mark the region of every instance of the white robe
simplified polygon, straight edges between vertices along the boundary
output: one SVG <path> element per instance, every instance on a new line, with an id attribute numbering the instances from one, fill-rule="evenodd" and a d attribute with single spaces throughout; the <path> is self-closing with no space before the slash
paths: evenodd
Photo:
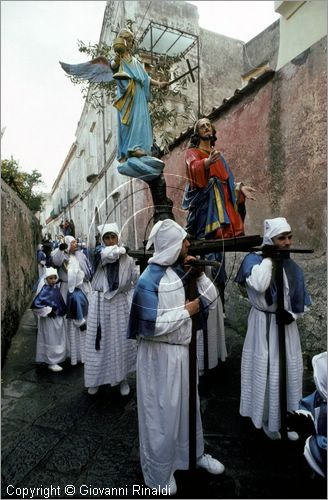
<path id="1" fill-rule="evenodd" d="M 93 291 L 89 295 L 89 306 L 85 354 L 84 377 L 86 387 L 94 387 L 105 384 L 116 385 L 126 378 L 128 374 L 135 371 L 137 350 L 136 341 L 127 338 L 127 331 L 132 295 L 132 288 L 138 277 L 138 271 L 132 258 L 125 254 L 119 258 L 119 288 L 112 292 L 106 291 L 107 281 L 105 271 L 102 266 L 115 261 L 112 257 L 112 247 L 105 247 L 101 253 L 101 261 L 92 282 Z M 95 350 L 98 320 L 98 307 L 101 331 L 100 350 Z"/>
<path id="2" fill-rule="evenodd" d="M 84 317 L 82 320 L 78 320 L 68 319 L 65 320 L 67 333 L 67 342 L 66 347 L 67 353 L 67 357 L 70 358 L 71 365 L 74 366 L 80 363 L 84 363 L 85 359 L 86 330 L 81 331 L 80 328 L 86 321 Z"/>
<path id="3" fill-rule="evenodd" d="M 32 310 L 37 317 L 37 333 L 36 356 L 36 362 L 41 362 L 49 364 L 57 364 L 63 362 L 66 357 L 66 331 L 63 317 L 59 316 L 52 318 L 46 317 L 52 309 L 51 307 L 45 307 Z"/>
<path id="4" fill-rule="evenodd" d="M 242 353 L 241 372 L 241 389 L 240 414 L 251 418 L 255 428 L 261 428 L 263 423 L 267 423 L 269 431 L 279 431 L 280 425 L 279 376 L 279 340 L 275 314 L 269 314 L 276 310 L 276 303 L 268 307 L 265 297 L 265 290 L 269 287 L 272 274 L 272 259 L 266 258 L 258 265 L 253 266 L 251 274 L 246 280 L 246 287 L 249 300 L 252 306 L 248 319 L 248 327 Z M 289 325 L 285 326 L 287 378 L 287 411 L 297 410 L 302 396 L 303 361 L 298 329 L 295 321 Z M 286 310 L 291 311 L 288 281 L 284 271 L 284 306 Z M 292 313 L 295 318 L 298 315 Z"/>
<path id="5" fill-rule="evenodd" d="M 150 487 L 163 488 L 169 483 L 171 476 L 177 469 L 184 470 L 189 469 L 189 344 L 191 339 L 192 321 L 185 307 L 185 293 L 181 280 L 171 267 L 168 267 L 160 282 L 158 292 L 158 308 L 155 329 L 155 336 L 147 339 L 140 337 L 137 358 L 137 392 L 140 450 L 140 458 L 145 484 Z M 217 295 L 215 287 L 203 273 L 197 281 L 198 290 L 210 301 L 214 301 Z M 197 410 L 196 419 L 197 425 L 196 448 L 197 458 L 201 457 L 204 451 L 204 444 L 198 394 L 197 390 Z"/>
<path id="6" fill-rule="evenodd" d="M 58 268 L 58 275 L 61 282 L 60 287 L 60 291 L 64 299 L 65 303 L 67 302 L 68 284 L 67 271 L 69 265 L 81 267 L 77 258 L 74 254 L 68 254 L 58 248 L 51 252 L 52 261 L 54 266 Z M 91 285 L 89 281 L 83 281 L 80 287 L 87 297 L 91 290 Z"/>
<path id="7" fill-rule="evenodd" d="M 207 333 L 208 355 L 208 369 L 214 369 L 218 364 L 218 360 L 224 362 L 227 356 L 227 352 L 225 338 L 225 333 L 223 311 L 221 299 L 219 295 L 218 295 L 217 299 L 212 302 L 209 307 L 209 313 L 207 321 Z M 203 372 L 205 367 L 204 346 L 204 332 L 200 329 L 197 333 L 197 359 L 200 372 Z"/>

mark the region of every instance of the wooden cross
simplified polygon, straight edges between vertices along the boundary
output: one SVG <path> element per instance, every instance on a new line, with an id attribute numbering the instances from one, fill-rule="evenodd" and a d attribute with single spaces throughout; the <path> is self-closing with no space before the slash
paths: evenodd
<path id="1" fill-rule="evenodd" d="M 170 85 L 174 83 L 188 75 L 190 75 L 191 79 L 194 84 L 195 80 L 193 73 L 199 66 L 198 65 L 193 68 L 192 69 L 188 59 L 186 59 L 187 64 L 188 68 L 188 71 L 170 81 L 169 84 Z"/>

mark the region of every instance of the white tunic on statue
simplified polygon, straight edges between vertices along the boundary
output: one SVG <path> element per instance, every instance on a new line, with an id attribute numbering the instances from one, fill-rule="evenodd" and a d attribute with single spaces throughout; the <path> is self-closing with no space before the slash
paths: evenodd
<path id="1" fill-rule="evenodd" d="M 51 312 L 52 308 L 50 306 L 38 309 L 36 308 L 32 310 L 36 314 L 38 325 L 37 334 L 36 357 L 36 362 L 42 362 L 51 365 L 60 363 L 64 361 L 66 357 L 66 333 L 65 329 L 64 318 L 60 316 L 56 316 L 55 318 L 49 318 L 47 315 Z"/>
<path id="2" fill-rule="evenodd" d="M 160 282 L 158 292 L 158 310 L 155 328 L 155 337 L 140 338 L 137 357 L 137 392 L 140 448 L 140 460 L 146 485 L 150 487 L 165 487 L 169 482 L 172 475 L 177 469 L 184 470 L 189 469 L 189 344 L 191 339 L 192 321 L 185 307 L 185 294 L 182 282 L 172 268 L 168 267 Z M 198 291 L 211 302 L 215 301 L 217 294 L 215 287 L 203 273 L 197 281 Z M 197 392 L 197 412 L 196 416 L 197 426 L 196 448 L 197 458 L 202 457 L 204 450 L 204 445 L 198 391 Z"/>
<path id="3" fill-rule="evenodd" d="M 135 371 L 137 350 L 136 340 L 127 339 L 127 331 L 132 295 L 132 289 L 138 277 L 138 270 L 132 258 L 126 254 L 119 256 L 119 284 L 118 289 L 109 293 L 105 265 L 116 261 L 118 257 L 115 253 L 118 247 L 116 245 L 103 248 L 101 252 L 101 261 L 98 266 L 92 281 L 92 291 L 89 295 L 89 306 L 85 355 L 84 376 L 86 387 L 94 387 L 105 384 L 116 385 L 126 378 L 128 374 Z M 101 326 L 100 350 L 95 349 L 98 321 Z"/>
<path id="4" fill-rule="evenodd" d="M 268 430 L 274 432 L 280 430 L 279 373 L 279 347 L 278 330 L 276 322 L 276 315 L 272 314 L 276 309 L 276 304 L 268 306 L 265 297 L 265 292 L 270 284 L 272 273 L 272 260 L 266 257 L 259 265 L 254 265 L 251 274 L 246 280 L 246 287 L 249 300 L 252 306 L 248 319 L 248 327 L 242 353 L 241 374 L 241 391 L 240 414 L 251 418 L 256 428 L 261 428 L 263 422 L 268 422 Z M 295 321 L 285 327 L 287 376 L 287 411 L 297 410 L 302 396 L 302 388 L 303 366 L 301 346 L 298 329 Z M 288 281 L 284 271 L 284 306 L 286 310 L 291 311 Z M 300 316 L 293 313 L 294 317 Z"/>

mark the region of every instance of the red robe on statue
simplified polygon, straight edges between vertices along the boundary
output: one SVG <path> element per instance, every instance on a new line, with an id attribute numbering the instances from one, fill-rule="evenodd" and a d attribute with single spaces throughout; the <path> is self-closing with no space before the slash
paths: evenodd
<path id="1" fill-rule="evenodd" d="M 244 235 L 244 226 L 242 218 L 238 210 L 238 205 L 245 203 L 245 198 L 240 189 L 236 188 L 233 175 L 229 167 L 223 158 L 218 160 L 210 166 L 208 170 L 205 169 L 205 161 L 209 156 L 208 152 L 195 148 L 189 148 L 186 153 L 187 176 L 189 181 L 189 186 L 190 196 L 193 192 L 197 196 L 197 200 L 193 209 L 193 225 L 197 228 L 194 235 L 198 240 L 198 236 L 210 238 L 228 238 Z M 220 222 L 216 220 L 209 224 L 209 211 L 211 211 L 210 202 L 216 204 L 216 208 Z M 210 195 L 209 189 L 214 190 L 213 196 Z M 224 208 L 226 213 L 225 221 L 223 221 L 224 215 Z M 207 215 L 205 218 L 205 211 Z"/>

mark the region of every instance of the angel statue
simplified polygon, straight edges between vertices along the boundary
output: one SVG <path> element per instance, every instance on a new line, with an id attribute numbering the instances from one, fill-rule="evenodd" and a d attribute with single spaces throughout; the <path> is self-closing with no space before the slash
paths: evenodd
<path id="1" fill-rule="evenodd" d="M 74 65 L 60 62 L 64 71 L 70 75 L 82 80 L 87 80 L 93 83 L 105 83 L 115 80 L 117 84 L 117 98 L 114 103 L 118 116 L 118 127 L 117 166 L 119 173 L 144 180 L 150 187 L 155 208 L 154 223 L 165 218 L 175 219 L 172 213 L 172 201 L 166 197 L 166 185 L 163 171 L 165 164 L 153 154 L 153 131 L 148 106 L 151 85 L 161 88 L 166 88 L 170 83 L 166 81 L 157 81 L 151 78 L 144 69 L 143 65 L 132 53 L 134 42 L 134 35 L 128 28 L 120 29 L 118 36 L 113 43 L 114 57 L 108 60 L 105 56 L 100 56 L 88 62 Z"/>

